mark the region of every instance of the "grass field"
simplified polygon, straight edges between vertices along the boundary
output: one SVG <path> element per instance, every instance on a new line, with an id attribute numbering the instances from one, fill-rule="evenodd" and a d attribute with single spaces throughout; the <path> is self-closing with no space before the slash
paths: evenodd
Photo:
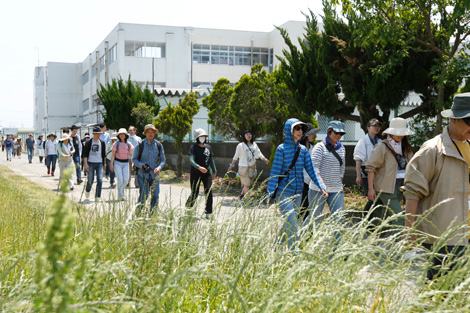
<path id="1" fill-rule="evenodd" d="M 65 195 L 57 195 L 13 174 L 4 167 L 0 168 L 0 312 L 7 312 L 432 312 L 470 312 L 469 292 L 470 268 L 464 262 L 469 258 L 468 251 L 460 267 L 449 274 L 431 282 L 425 280 L 426 262 L 424 253 L 417 258 L 402 257 L 410 254 L 403 240 L 379 238 L 376 232 L 368 232 L 365 224 L 338 224 L 330 217 L 320 224 L 314 225 L 309 235 L 302 236 L 299 251 L 293 252 L 274 244 L 282 220 L 276 213 L 275 207 L 255 206 L 251 208 L 241 207 L 234 209 L 233 214 L 222 222 L 199 219 L 192 210 L 179 207 L 161 209 L 150 218 L 132 216 L 130 205 L 126 203 L 106 204 L 105 210 L 86 210 L 66 200 Z M 334 238 L 335 232 L 342 232 L 342 238 L 338 243 Z"/>

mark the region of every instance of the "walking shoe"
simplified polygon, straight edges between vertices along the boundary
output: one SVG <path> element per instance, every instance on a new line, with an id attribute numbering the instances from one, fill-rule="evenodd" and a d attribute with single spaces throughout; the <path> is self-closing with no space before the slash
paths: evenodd
<path id="1" fill-rule="evenodd" d="M 95 200 L 95 202 L 101 202 L 101 198 L 99 197 L 98 196 Z"/>
<path id="2" fill-rule="evenodd" d="M 74 186 L 70 187 L 70 190 L 73 191 L 74 190 Z"/>
<path id="3" fill-rule="evenodd" d="M 116 183 L 112 183 L 111 186 L 111 188 L 115 188 L 116 187 Z"/>
<path id="4" fill-rule="evenodd" d="M 51 176 L 54 176 L 54 172 L 51 172 Z"/>
<path id="5" fill-rule="evenodd" d="M 30 165 L 32 162 L 33 161 L 29 161 Z"/>
<path id="6" fill-rule="evenodd" d="M 87 192 L 86 190 L 85 194 L 85 198 L 87 198 L 88 199 L 90 195 L 90 192 Z"/>
<path id="7" fill-rule="evenodd" d="M 206 219 L 210 219 L 211 215 L 210 213 L 206 213 L 205 217 Z"/>
<path id="8" fill-rule="evenodd" d="M 48 169 L 47 172 L 47 174 L 50 174 L 50 169 Z"/>
<path id="9" fill-rule="evenodd" d="M 82 179 L 77 179 L 77 185 L 79 185 L 84 181 Z"/>

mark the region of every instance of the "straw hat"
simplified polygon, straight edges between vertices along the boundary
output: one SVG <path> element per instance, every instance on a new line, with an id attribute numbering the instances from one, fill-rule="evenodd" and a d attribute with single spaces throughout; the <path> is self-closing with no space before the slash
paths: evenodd
<path id="1" fill-rule="evenodd" d="M 156 129 L 156 127 L 152 124 L 147 124 L 144 128 L 144 129 L 143 133 L 145 134 L 147 130 L 151 129 L 158 133 L 158 129 Z"/>
<path id="2" fill-rule="evenodd" d="M 117 133 L 117 136 L 119 140 L 119 135 L 121 134 L 125 134 L 126 137 L 126 141 L 129 137 L 129 135 L 126 129 L 124 128 L 120 128 Z"/>
<path id="3" fill-rule="evenodd" d="M 204 129 L 200 128 L 194 130 L 193 137 L 197 139 L 198 138 L 202 136 L 207 137 L 208 137 L 208 135 Z"/>
<path id="4" fill-rule="evenodd" d="M 405 119 L 397 117 L 391 120 L 389 128 L 388 128 L 382 133 L 398 136 L 404 136 L 413 135 L 414 133 L 415 132 L 407 128 L 406 121 Z"/>
<path id="5" fill-rule="evenodd" d="M 63 142 L 61 141 L 70 140 L 73 138 L 67 133 L 63 133 L 61 139 L 60 137 L 59 141 Z"/>

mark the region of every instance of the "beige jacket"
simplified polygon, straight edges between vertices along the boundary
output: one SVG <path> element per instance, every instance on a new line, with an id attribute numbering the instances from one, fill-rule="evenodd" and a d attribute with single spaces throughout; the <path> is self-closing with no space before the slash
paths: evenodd
<path id="1" fill-rule="evenodd" d="M 393 154 L 389 149 L 393 149 L 387 140 L 384 140 L 380 143 L 376 144 L 372 152 L 366 167 L 366 172 L 375 172 L 374 183 L 374 188 L 377 193 L 381 192 L 393 194 L 395 192 L 397 169 L 398 171 L 398 164 Z M 408 163 L 414 154 L 411 152 L 404 156 Z"/>
<path id="2" fill-rule="evenodd" d="M 456 150 L 446 128 L 443 133 L 424 143 L 420 150 L 415 155 L 407 166 L 404 185 L 401 189 L 406 199 L 418 200 L 418 215 L 422 215 L 432 208 L 436 206 L 435 210 L 431 212 L 426 221 L 422 221 L 418 226 L 418 230 L 430 235 L 438 237 L 449 228 L 465 225 L 446 242 L 447 245 L 468 245 L 468 223 L 469 168 L 467 163 Z M 435 239 L 427 236 L 426 243 L 433 243 Z M 447 202 L 439 203 L 445 200 Z"/>

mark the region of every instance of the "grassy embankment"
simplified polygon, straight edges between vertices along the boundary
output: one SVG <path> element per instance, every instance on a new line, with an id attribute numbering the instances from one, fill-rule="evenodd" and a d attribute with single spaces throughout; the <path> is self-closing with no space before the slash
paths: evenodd
<path id="1" fill-rule="evenodd" d="M 273 207 L 237 208 L 221 222 L 201 220 L 194 216 L 194 212 L 183 208 L 164 208 L 151 218 L 128 218 L 130 207 L 127 203 L 106 204 L 105 211 L 78 209 L 63 196 L 46 191 L 0 166 L 0 311 L 49 312 L 135 312 L 244 312 L 387 312 L 470 311 L 469 294 L 470 268 L 465 266 L 431 283 L 424 280 L 426 264 L 402 258 L 406 250 L 404 242 L 378 238 L 376 233 L 368 234 L 365 225 L 338 225 L 331 217 L 313 228 L 309 241 L 301 241 L 301 247 L 296 255 L 274 244 L 281 220 Z M 333 233 L 342 231 L 342 241 L 335 242 Z"/>

